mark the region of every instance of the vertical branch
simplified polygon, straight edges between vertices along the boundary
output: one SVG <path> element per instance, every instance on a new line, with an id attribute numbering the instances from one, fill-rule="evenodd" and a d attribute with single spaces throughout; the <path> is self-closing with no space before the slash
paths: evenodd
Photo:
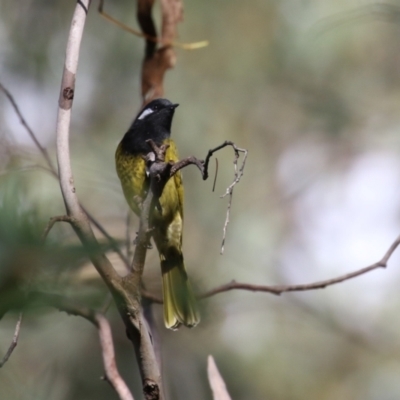
<path id="1" fill-rule="evenodd" d="M 73 218 L 72 226 L 82 242 L 90 247 L 98 243 L 91 228 L 87 214 L 83 211 L 79 203 L 75 188 L 70 159 L 69 140 L 69 135 L 72 107 L 75 90 L 75 80 L 78 64 L 80 47 L 87 14 L 91 0 L 78 0 L 71 24 L 66 51 L 66 55 L 59 99 L 59 105 L 56 130 L 57 140 L 57 158 L 60 184 L 61 190 L 68 216 Z M 90 255 L 91 259 L 97 270 L 109 287 L 113 289 L 115 284 L 119 282 L 120 278 L 106 257 L 92 251 Z"/>
<path id="2" fill-rule="evenodd" d="M 92 0 L 83 0 L 77 2 L 70 29 L 66 51 L 66 55 L 59 99 L 59 106 L 57 120 L 57 157 L 61 189 L 63 194 L 65 204 L 69 215 L 78 216 L 83 217 L 84 214 L 79 204 L 75 188 L 70 161 L 69 138 L 69 133 L 71 117 L 71 112 L 75 90 L 75 80 L 78 64 L 80 47 L 88 9 Z"/>
<path id="3" fill-rule="evenodd" d="M 212 355 L 208 355 L 208 365 L 207 370 L 210 386 L 212 390 L 214 400 L 232 400 L 228 392 L 224 381 L 217 367 L 214 359 Z"/>
<path id="4" fill-rule="evenodd" d="M 176 36 L 177 28 L 177 24 L 183 19 L 183 8 L 181 0 L 161 0 L 162 17 L 161 40 L 164 45 L 157 49 L 157 43 L 149 39 L 146 40 L 146 44 L 145 55 L 142 66 L 142 95 L 144 104 L 146 104 L 155 98 L 163 97 L 164 91 L 163 82 L 165 73 L 168 69 L 173 68 L 176 62 L 176 56 L 172 44 Z M 151 13 L 154 0 L 138 0 L 138 8 L 137 17 L 143 33 L 148 38 L 157 36 L 156 30 Z"/>

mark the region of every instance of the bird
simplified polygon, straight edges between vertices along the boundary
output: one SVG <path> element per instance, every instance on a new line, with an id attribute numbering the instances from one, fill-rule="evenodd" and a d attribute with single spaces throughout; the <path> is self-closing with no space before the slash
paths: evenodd
<path id="1" fill-rule="evenodd" d="M 184 190 L 180 170 L 166 182 L 157 205 L 150 216 L 152 236 L 159 254 L 162 276 L 164 323 L 168 329 L 176 330 L 182 325 L 189 327 L 195 327 L 200 322 L 200 315 L 197 302 L 185 268 L 182 250 L 183 224 L 183 210 Z M 140 199 L 143 199 L 149 187 L 149 179 L 146 169 L 146 162 L 144 158 L 152 149 L 146 141 L 150 139 L 158 146 L 168 145 L 165 156 L 165 163 L 178 161 L 178 152 L 175 144 L 171 137 L 171 125 L 175 110 L 179 106 L 166 99 L 159 98 L 148 103 L 139 113 L 117 147 L 115 155 L 116 169 L 126 201 L 133 212 L 140 217 L 141 210 Z"/>

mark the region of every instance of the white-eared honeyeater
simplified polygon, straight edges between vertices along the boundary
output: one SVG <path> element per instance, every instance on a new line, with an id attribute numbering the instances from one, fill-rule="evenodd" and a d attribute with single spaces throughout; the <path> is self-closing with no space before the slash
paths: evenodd
<path id="1" fill-rule="evenodd" d="M 196 301 L 185 269 L 182 251 L 183 219 L 183 201 L 184 193 L 181 174 L 179 171 L 167 181 L 159 200 L 160 207 L 154 209 L 150 218 L 153 230 L 152 235 L 160 256 L 163 286 L 164 320 L 167 328 L 176 329 L 182 324 L 189 327 L 193 327 L 198 324 L 200 317 Z M 171 125 L 175 109 L 179 105 L 171 103 L 168 99 L 156 99 L 147 104 L 138 115 L 118 146 L 115 155 L 117 173 L 119 177 L 125 197 L 130 207 L 136 214 L 140 216 L 140 207 L 137 199 L 144 199 L 145 194 L 149 187 L 149 179 L 146 173 L 146 163 L 142 156 L 147 154 L 152 150 L 146 140 L 151 139 L 159 146 L 163 144 L 169 144 L 165 157 L 165 162 L 178 162 L 178 155 L 176 145 L 170 137 L 171 133 Z"/>

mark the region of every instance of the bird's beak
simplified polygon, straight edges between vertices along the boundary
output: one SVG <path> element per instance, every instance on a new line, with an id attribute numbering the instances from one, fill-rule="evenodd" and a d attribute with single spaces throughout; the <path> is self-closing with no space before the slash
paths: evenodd
<path id="1" fill-rule="evenodd" d="M 176 104 L 171 105 L 171 108 L 174 109 L 178 107 L 180 105 L 176 103 Z"/>

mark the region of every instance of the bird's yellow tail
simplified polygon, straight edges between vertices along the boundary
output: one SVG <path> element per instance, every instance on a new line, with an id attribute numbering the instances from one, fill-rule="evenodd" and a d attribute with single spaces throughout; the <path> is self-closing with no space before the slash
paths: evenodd
<path id="1" fill-rule="evenodd" d="M 188 327 L 194 327 L 200 322 L 200 316 L 196 300 L 184 266 L 182 254 L 167 258 L 161 261 L 163 281 L 164 322 L 167 328 L 175 330 L 182 324 Z"/>

